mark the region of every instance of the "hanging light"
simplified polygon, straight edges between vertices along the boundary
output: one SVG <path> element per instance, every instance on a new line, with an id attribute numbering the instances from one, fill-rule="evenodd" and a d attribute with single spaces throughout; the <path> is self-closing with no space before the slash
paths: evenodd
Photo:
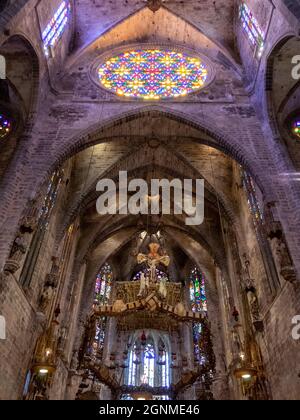
<path id="1" fill-rule="evenodd" d="M 237 379 L 241 379 L 245 381 L 250 380 L 253 378 L 255 378 L 257 375 L 257 370 L 251 367 L 243 366 L 245 367 L 240 368 L 235 370 L 234 374 Z"/>
<path id="2" fill-rule="evenodd" d="M 48 368 L 41 368 L 39 371 L 39 372 L 41 375 L 45 375 L 49 373 L 49 372 Z"/>

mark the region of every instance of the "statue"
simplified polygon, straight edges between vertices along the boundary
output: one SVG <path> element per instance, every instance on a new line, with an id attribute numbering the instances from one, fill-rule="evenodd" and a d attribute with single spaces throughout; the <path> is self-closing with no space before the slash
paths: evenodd
<path id="1" fill-rule="evenodd" d="M 182 316 L 182 317 L 186 315 L 187 310 L 182 302 L 178 302 L 175 308 L 175 312 L 180 316 Z"/>
<path id="2" fill-rule="evenodd" d="M 166 285 L 167 281 L 168 281 L 166 277 L 165 277 L 161 279 L 159 286 L 159 292 L 161 296 L 165 299 L 166 299 L 167 295 L 167 290 Z"/>
<path id="3" fill-rule="evenodd" d="M 269 241 L 278 274 L 280 276 L 285 280 L 292 283 L 296 280 L 296 275 L 294 266 L 292 258 L 288 249 L 287 243 L 284 235 L 282 225 L 279 220 L 278 211 L 276 207 L 276 203 L 272 202 L 266 205 L 265 213 L 266 223 L 266 228 Z"/>
<path id="4" fill-rule="evenodd" d="M 250 268 L 250 262 L 247 258 L 246 254 L 244 254 L 245 262 L 245 267 L 244 271 L 245 275 L 244 286 L 245 284 L 245 290 L 247 298 L 251 319 L 254 327 L 258 332 L 262 332 L 264 327 L 263 322 L 261 318 L 259 303 L 257 292 L 255 284 L 255 280 L 251 278 L 250 271 L 249 266 Z"/>
<path id="5" fill-rule="evenodd" d="M 121 295 L 119 295 L 113 305 L 113 311 L 119 313 L 120 313 L 126 310 L 126 305 L 123 300 Z"/>
<path id="6" fill-rule="evenodd" d="M 261 317 L 258 299 L 257 295 L 256 288 L 252 286 L 253 287 L 246 288 L 247 298 L 249 306 L 251 318 L 254 327 L 257 332 L 263 332 L 264 328 L 264 325 L 262 320 Z"/>
<path id="7" fill-rule="evenodd" d="M 140 283 L 140 288 L 139 292 L 138 297 L 141 297 L 145 295 L 149 289 L 149 277 L 143 273 L 141 274 Z"/>
<path id="8" fill-rule="evenodd" d="M 48 306 L 52 299 L 54 292 L 54 290 L 52 286 L 48 283 L 47 282 L 44 286 L 44 288 L 40 298 L 39 305 L 39 310 L 43 313 L 45 313 L 47 310 Z"/>
<path id="9" fill-rule="evenodd" d="M 13 274 L 17 272 L 20 268 L 22 263 L 23 256 L 26 254 L 27 248 L 27 242 L 26 238 L 23 233 L 20 230 L 14 241 L 10 254 L 9 258 L 6 263 L 4 267 L 4 272 Z"/>
<path id="10" fill-rule="evenodd" d="M 52 265 L 51 270 L 49 274 L 47 274 L 46 279 L 41 296 L 40 297 L 39 306 L 39 310 L 44 313 L 46 313 L 49 305 L 52 300 L 55 290 L 57 287 L 58 280 L 59 276 L 59 266 L 57 263 L 57 259 L 56 257 L 52 257 Z"/>
<path id="11" fill-rule="evenodd" d="M 166 267 L 168 267 L 170 263 L 170 260 L 169 256 L 165 255 L 160 256 L 158 252 L 160 248 L 160 245 L 156 243 L 150 243 L 149 247 L 150 251 L 147 255 L 141 253 L 137 255 L 137 260 L 139 264 L 146 263 L 149 268 L 150 274 L 150 282 L 152 283 L 156 283 L 156 271 L 158 264 L 162 264 Z"/>
<path id="12" fill-rule="evenodd" d="M 289 252 L 286 245 L 285 241 L 281 235 L 280 237 L 276 237 L 272 239 L 273 244 L 273 248 L 275 251 L 275 260 L 276 260 L 278 265 L 279 265 L 280 274 L 286 281 L 290 282 L 294 282 L 296 279 L 295 271 L 292 262 Z"/>

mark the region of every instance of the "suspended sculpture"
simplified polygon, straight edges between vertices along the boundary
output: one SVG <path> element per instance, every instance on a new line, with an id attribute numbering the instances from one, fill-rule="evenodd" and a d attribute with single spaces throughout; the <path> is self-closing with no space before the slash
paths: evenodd
<path id="1" fill-rule="evenodd" d="M 145 263 L 148 265 L 150 272 L 150 281 L 154 283 L 156 283 L 156 269 L 160 263 L 161 264 L 162 264 L 166 267 L 168 267 L 170 263 L 170 258 L 167 254 L 161 255 L 159 254 L 160 246 L 158 243 L 151 243 L 150 242 L 149 247 L 150 252 L 147 255 L 140 253 L 137 257 L 138 264 Z"/>

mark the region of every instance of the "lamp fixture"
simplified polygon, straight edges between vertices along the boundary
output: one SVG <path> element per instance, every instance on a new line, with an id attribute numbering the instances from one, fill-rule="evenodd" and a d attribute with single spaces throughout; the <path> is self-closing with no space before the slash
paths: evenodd
<path id="1" fill-rule="evenodd" d="M 256 377 L 257 375 L 257 370 L 251 367 L 245 367 L 239 368 L 234 371 L 234 374 L 237 379 L 248 380 L 249 380 Z"/>

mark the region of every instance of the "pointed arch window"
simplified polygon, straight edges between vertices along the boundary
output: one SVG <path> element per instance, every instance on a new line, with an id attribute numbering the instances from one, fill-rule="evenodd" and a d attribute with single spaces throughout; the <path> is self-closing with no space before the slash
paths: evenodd
<path id="1" fill-rule="evenodd" d="M 113 276 L 113 272 L 111 266 L 107 263 L 105 263 L 100 270 L 99 274 L 98 274 L 96 279 L 95 290 L 94 303 L 100 305 L 104 305 L 108 304 L 110 297 L 111 293 Z"/>
<path id="2" fill-rule="evenodd" d="M 190 300 L 192 307 L 193 312 L 203 312 L 201 311 L 207 312 L 207 302 L 206 295 L 205 278 L 202 272 L 196 267 L 194 267 L 191 272 L 190 277 Z"/>
<path id="3" fill-rule="evenodd" d="M 26 257 L 20 277 L 20 283 L 24 286 L 28 287 L 30 284 L 41 249 L 50 221 L 52 212 L 54 209 L 62 182 L 64 174 L 63 169 L 59 169 L 53 173 L 47 185 L 47 189 L 38 216 L 38 224 L 31 241 L 29 251 Z M 72 233 L 72 224 L 67 233 L 69 237 Z M 33 208 L 34 212 L 35 208 Z"/>
<path id="4" fill-rule="evenodd" d="M 170 385 L 170 372 L 169 368 L 170 364 L 169 354 L 164 343 L 161 338 L 158 345 L 158 356 L 157 361 L 159 373 L 159 377 L 161 378 L 161 386 L 164 387 L 169 387 Z"/>
<path id="5" fill-rule="evenodd" d="M 147 385 L 151 387 L 161 387 L 170 388 L 170 353 L 162 338 L 155 342 L 151 334 L 149 334 L 146 342 L 142 344 L 140 340 L 136 339 L 129 353 L 129 364 L 125 381 L 126 385 L 134 387 L 138 387 L 143 385 Z"/>
<path id="6" fill-rule="evenodd" d="M 143 353 L 143 367 L 142 384 L 146 384 L 152 387 L 154 387 L 154 378 L 155 372 L 154 374 L 155 362 L 155 353 L 154 346 L 153 342 L 149 342 L 145 347 Z"/>
<path id="7" fill-rule="evenodd" d="M 207 314 L 207 302 L 206 291 L 205 278 L 204 274 L 200 271 L 198 267 L 194 267 L 191 271 L 190 276 L 190 301 L 192 308 L 193 312 L 201 312 Z M 201 364 L 204 362 L 200 346 L 200 341 L 202 333 L 202 324 L 194 321 L 192 329 L 194 346 L 194 354 L 195 362 Z"/>
<path id="8" fill-rule="evenodd" d="M 242 175 L 244 188 L 247 196 L 248 205 L 251 213 L 256 234 L 257 234 L 258 240 L 261 240 L 261 234 L 260 230 L 263 223 L 263 215 L 259 201 L 255 185 L 253 180 L 251 176 L 245 171 L 244 171 Z"/>
<path id="9" fill-rule="evenodd" d="M 112 288 L 113 272 L 112 267 L 106 262 L 101 268 L 96 278 L 94 294 L 94 304 L 99 305 L 104 305 L 108 304 L 110 297 Z M 96 322 L 96 334 L 92 346 L 92 351 L 94 355 L 101 359 L 103 355 L 105 340 L 107 324 L 107 317 L 99 317 Z"/>

